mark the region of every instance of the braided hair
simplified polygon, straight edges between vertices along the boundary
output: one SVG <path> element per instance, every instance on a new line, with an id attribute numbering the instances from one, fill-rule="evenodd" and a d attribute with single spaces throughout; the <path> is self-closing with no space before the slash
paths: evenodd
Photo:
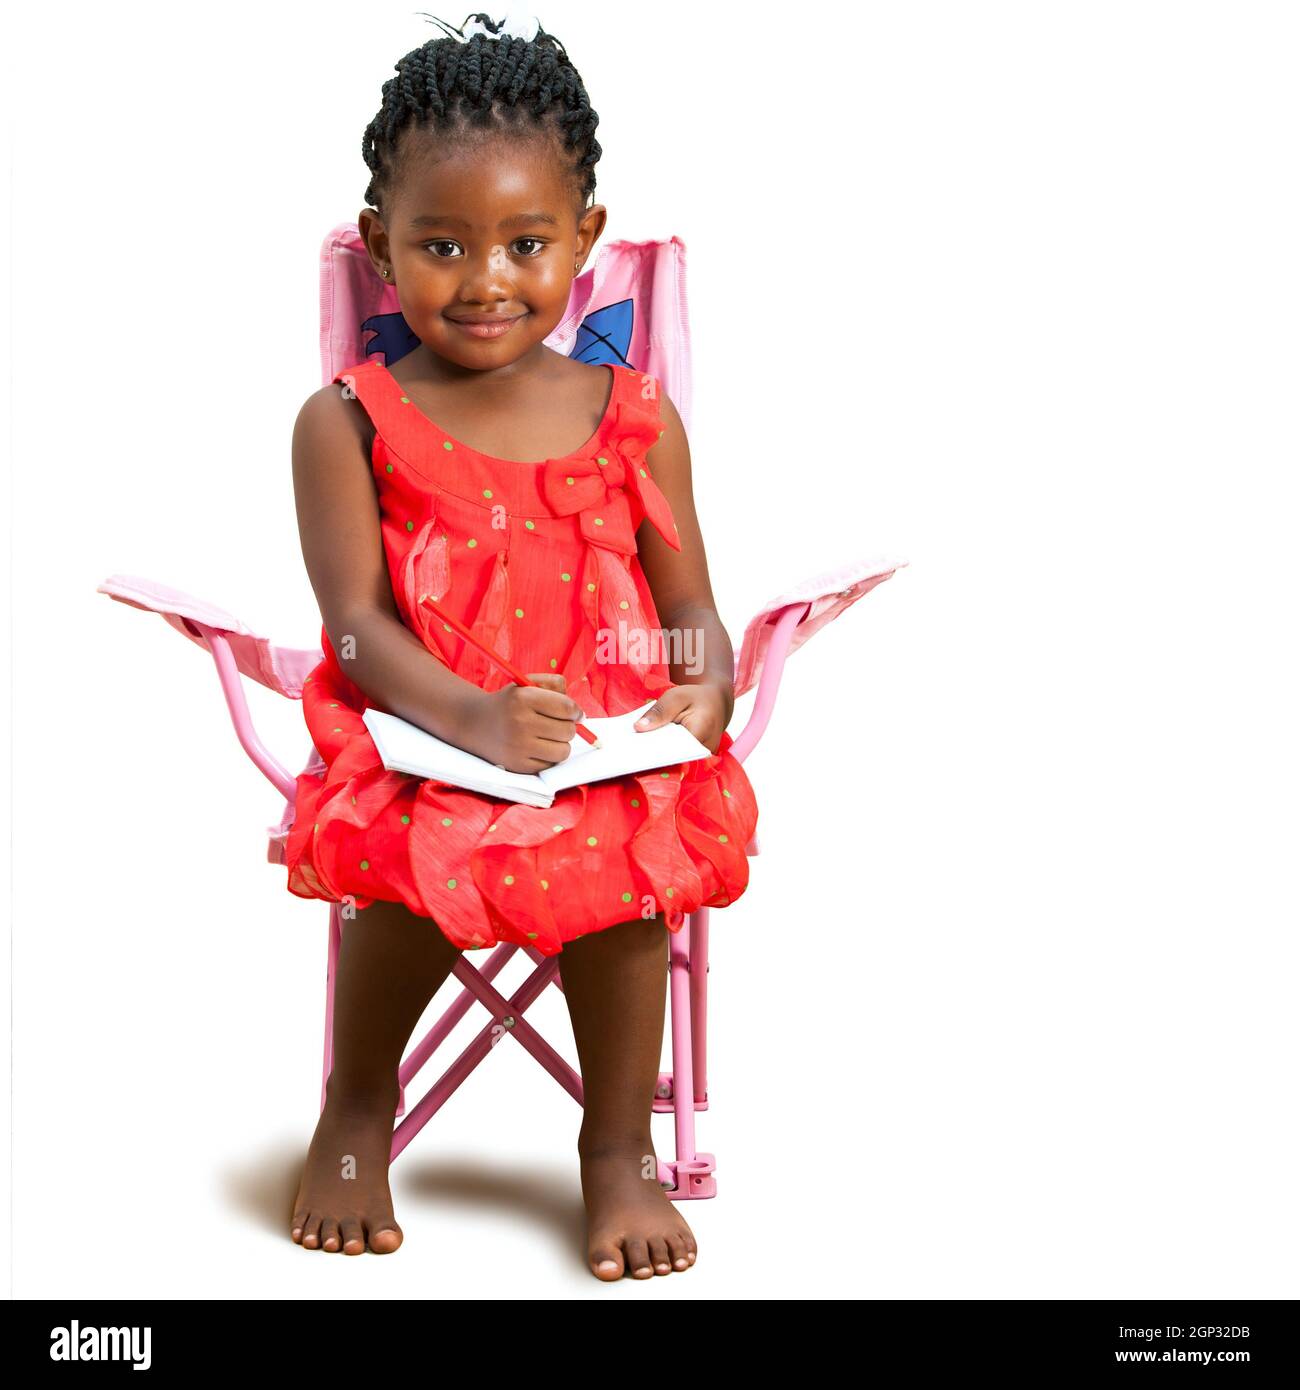
<path id="1" fill-rule="evenodd" d="M 598 121 L 580 77 L 559 40 L 539 28 L 532 38 L 498 34 L 504 23 L 479 12 L 466 18 L 480 21 L 492 34 L 475 31 L 469 38 L 434 16 L 427 16 L 447 33 L 406 54 L 395 66 L 396 75 L 382 85 L 382 107 L 366 128 L 361 154 L 372 174 L 364 202 L 384 215 L 399 177 L 399 142 L 407 129 L 429 130 L 438 141 L 458 141 L 472 134 L 518 128 L 528 118 L 532 133 L 561 135 L 579 204 L 585 206 L 596 186 L 594 169 L 602 150 L 594 135 Z"/>

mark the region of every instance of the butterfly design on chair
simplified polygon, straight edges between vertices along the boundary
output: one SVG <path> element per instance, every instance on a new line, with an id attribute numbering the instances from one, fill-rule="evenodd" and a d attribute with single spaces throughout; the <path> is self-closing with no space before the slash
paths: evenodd
<path id="1" fill-rule="evenodd" d="M 571 357 L 589 364 L 632 365 L 627 356 L 632 338 L 635 302 L 631 297 L 594 310 L 585 316 L 577 330 Z M 420 340 L 412 331 L 400 311 L 371 315 L 361 323 L 362 335 L 374 333 L 366 344 L 366 355 L 382 354 L 385 364 L 391 366 L 419 346 Z"/>

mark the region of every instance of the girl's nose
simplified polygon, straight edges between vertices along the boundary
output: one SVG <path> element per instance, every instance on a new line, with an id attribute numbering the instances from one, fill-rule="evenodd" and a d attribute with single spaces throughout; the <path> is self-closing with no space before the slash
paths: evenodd
<path id="1" fill-rule="evenodd" d="M 513 294 L 513 278 L 510 258 L 504 245 L 494 245 L 476 257 L 467 253 L 464 279 L 461 288 L 461 294 L 464 299 L 479 303 L 511 298 Z"/>

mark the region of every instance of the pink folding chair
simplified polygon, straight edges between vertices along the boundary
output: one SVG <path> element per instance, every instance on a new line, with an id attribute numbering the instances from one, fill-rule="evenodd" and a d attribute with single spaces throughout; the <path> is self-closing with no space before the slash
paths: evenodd
<path id="1" fill-rule="evenodd" d="M 523 1016 L 549 984 L 562 989 L 557 960 L 532 948 L 501 943 L 478 969 L 462 953 L 452 971 L 463 990 L 400 1064 L 399 1099 L 390 1161 L 397 1157 L 503 1036 L 514 1036 L 580 1105 L 584 1101 L 581 1077 Z M 615 241 L 600 248 L 593 267 L 575 281 L 568 310 L 546 345 L 589 362 L 620 362 L 657 376 L 690 428 L 691 370 L 683 242 L 674 237 L 640 242 Z M 268 828 L 268 861 L 282 866 L 285 841 L 293 822 L 296 777 L 266 749 L 253 726 L 240 677 L 247 676 L 291 699 L 301 699 L 304 681 L 322 658 L 321 650 L 278 646 L 225 611 L 177 590 L 132 575 L 114 574 L 96 590 L 130 606 L 158 613 L 176 630 L 211 653 L 238 739 L 247 755 L 286 800 L 280 824 Z M 675 1158 L 659 1162 L 659 1181 L 673 1200 L 716 1196 L 715 1155 L 696 1150 L 694 1113 L 707 1109 L 707 992 L 709 909 L 700 908 L 670 938 L 669 996 L 672 1068 L 660 1074 L 653 1110 L 675 1116 Z M 814 577 L 765 604 L 748 623 L 736 660 L 735 696 L 757 687 L 753 710 L 730 752 L 743 763 L 769 725 L 786 657 L 908 561 L 872 557 Z M 381 352 L 390 366 L 418 343 L 401 316 L 394 289 L 374 273 L 355 224 L 342 224 L 325 237 L 321 254 L 321 352 L 323 385 L 342 368 Z M 477 999 L 489 1020 L 408 1114 L 405 1090 Z M 330 902 L 321 1105 L 332 1064 L 334 980 L 344 922 L 356 913 L 351 904 Z M 536 967 L 508 997 L 492 983 L 520 948 Z M 313 745 L 304 771 L 318 771 L 325 765 Z M 760 853 L 756 835 L 745 852 Z"/>

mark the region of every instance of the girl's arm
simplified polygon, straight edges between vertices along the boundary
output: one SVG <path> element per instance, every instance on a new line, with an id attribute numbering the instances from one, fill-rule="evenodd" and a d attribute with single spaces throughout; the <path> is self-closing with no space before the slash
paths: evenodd
<path id="1" fill-rule="evenodd" d="M 637 528 L 638 553 L 662 627 L 670 632 L 693 629 L 694 650 L 683 641 L 679 652 L 675 641 L 670 641 L 670 653 L 694 656 L 700 669 L 692 670 L 679 661 L 670 662 L 669 673 L 676 686 L 700 687 L 681 698 L 696 697 L 691 703 L 704 705 L 704 714 L 678 718 L 687 707 L 676 708 L 668 717 L 688 725 L 700 740 L 716 751 L 717 738 L 729 722 L 734 705 L 734 655 L 730 639 L 718 615 L 710 581 L 706 555 L 693 498 L 689 444 L 680 416 L 668 396 L 661 391 L 660 415 L 664 425 L 663 435 L 647 454 L 647 462 L 672 511 L 682 550 L 674 551 L 647 519 Z"/>
<path id="2" fill-rule="evenodd" d="M 543 688 L 509 684 L 491 693 L 453 673 L 402 621 L 393 596 L 381 531 L 378 502 L 369 462 L 372 435 L 363 407 L 332 384 L 315 393 L 303 406 L 294 427 L 292 447 L 294 490 L 303 555 L 327 634 L 342 670 L 371 701 L 437 736 L 511 771 L 535 773 L 568 757 L 581 707 L 568 696 L 559 673 L 526 673 Z"/>
<path id="3" fill-rule="evenodd" d="M 474 697 L 483 692 L 442 664 L 401 620 L 394 600 L 383 545 L 376 491 L 369 464 L 369 429 L 360 403 L 347 400 L 336 384 L 318 390 L 304 404 L 295 423 L 292 444 L 294 490 L 303 557 L 327 633 L 341 669 L 367 697 L 401 717 L 453 743 L 468 728 Z"/>

